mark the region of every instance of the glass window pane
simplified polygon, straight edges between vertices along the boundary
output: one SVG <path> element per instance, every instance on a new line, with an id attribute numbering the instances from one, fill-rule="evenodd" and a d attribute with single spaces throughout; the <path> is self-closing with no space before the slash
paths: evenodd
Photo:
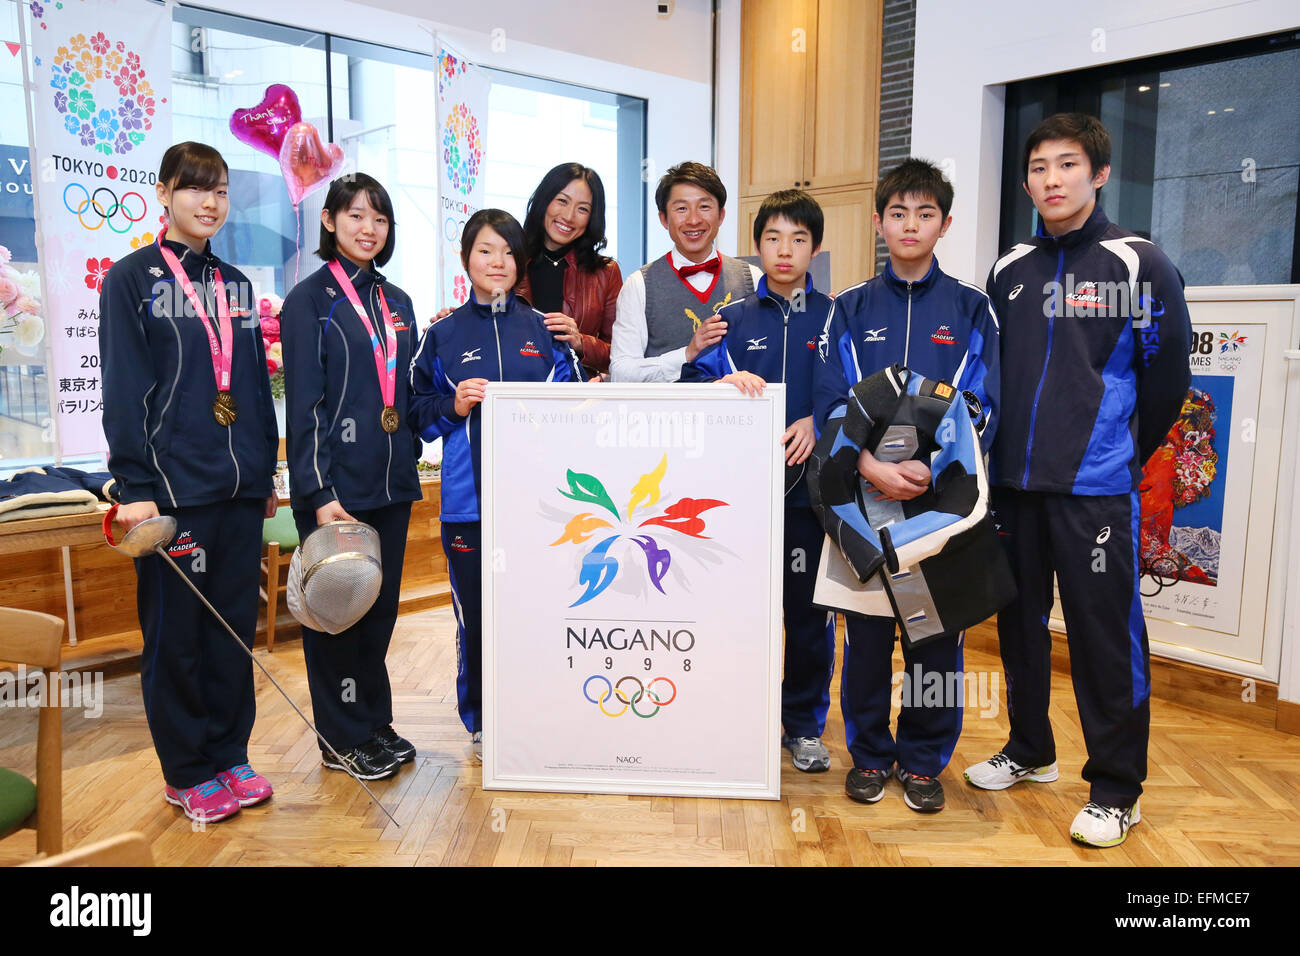
<path id="1" fill-rule="evenodd" d="M 56 451 L 50 419 L 48 383 L 45 364 L 46 341 L 21 350 L 13 335 L 23 312 L 19 306 L 23 295 L 42 300 L 37 264 L 26 102 L 21 58 L 0 54 L 0 245 L 7 251 L 0 254 L 0 274 L 0 372 L 0 474 L 52 460 Z M 0 9 L 0 37 L 19 39 L 18 4 L 4 4 Z M 45 320 L 43 308 L 38 317 Z"/>
<path id="2" fill-rule="evenodd" d="M 428 318 L 435 312 L 437 271 L 433 262 L 437 247 L 436 180 L 437 150 L 433 58 L 332 38 L 331 64 L 334 119 L 334 139 L 343 149 L 354 169 L 372 176 L 385 186 L 393 202 L 398 235 L 393 258 L 383 268 L 384 274 L 410 295 L 420 318 Z"/>
<path id="3" fill-rule="evenodd" d="M 294 282 L 296 248 L 300 243 L 306 253 L 296 271 L 307 274 L 316 267 L 309 251 L 316 247 L 321 193 L 308 196 L 302 204 L 302 226 L 296 219 L 277 159 L 236 139 L 229 130 L 229 118 L 236 109 L 257 106 L 269 85 L 287 84 L 298 96 L 303 120 L 316 126 L 324 142 L 328 136 L 328 103 L 323 35 L 177 6 L 173 26 L 173 140 L 196 140 L 217 146 L 230 167 L 230 213 L 226 224 L 213 242 L 214 253 L 244 271 L 259 293 L 285 294 Z"/>

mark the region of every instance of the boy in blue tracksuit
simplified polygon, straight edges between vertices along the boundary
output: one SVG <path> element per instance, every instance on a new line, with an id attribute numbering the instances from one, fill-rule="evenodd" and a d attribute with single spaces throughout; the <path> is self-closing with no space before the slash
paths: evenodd
<path id="1" fill-rule="evenodd" d="M 983 410 L 977 425 L 985 452 L 992 440 L 999 410 L 998 321 L 987 296 L 978 288 L 942 273 L 932 251 L 951 223 L 952 187 L 934 165 L 909 158 L 880 180 L 873 223 L 889 247 L 890 259 L 883 274 L 838 294 L 819 347 L 820 362 L 814 376 L 814 400 L 819 430 L 831 416 L 841 415 L 853 385 L 894 362 L 933 379 L 943 380 L 977 398 Z M 857 802 L 874 803 L 882 797 L 889 774 L 896 765 L 909 808 L 934 813 L 945 806 L 939 775 L 949 761 L 961 730 L 962 710 L 958 700 L 944 698 L 939 706 L 921 706 L 920 692 L 905 693 L 919 675 L 939 674 L 944 689 L 958 686 L 952 676 L 962 671 L 962 633 L 946 634 L 912 647 L 904 642 L 905 691 L 896 740 L 889 728 L 894 618 L 848 616 L 840 693 L 848 746 L 854 765 L 846 780 L 846 794 Z M 884 462 L 863 451 L 857 469 L 881 499 L 910 500 L 929 488 L 931 474 L 920 461 Z"/>
<path id="2" fill-rule="evenodd" d="M 804 468 L 815 441 L 812 413 L 812 381 L 817 341 L 831 307 L 831 299 L 814 289 L 807 269 L 822 240 L 824 216 L 815 199 L 801 190 L 786 190 L 767 196 L 756 215 L 753 235 L 765 271 L 754 292 L 718 312 L 726 334 L 682 366 L 681 382 L 725 381 L 756 395 L 768 381 L 786 383 L 786 431 L 782 437 L 786 452 L 784 609 L 785 651 L 782 696 L 783 745 L 791 751 L 794 767 L 807 773 L 829 770 L 829 752 L 821 741 L 827 715 L 835 648 L 834 615 L 813 607 L 812 602 L 823 532 L 810 504 Z"/>
<path id="3" fill-rule="evenodd" d="M 538 382 L 584 381 L 579 360 L 567 345 L 553 338 L 543 315 L 515 297 L 514 291 L 526 260 L 522 227 L 508 212 L 487 208 L 472 215 L 462 232 L 462 257 L 473 291 L 467 303 L 426 329 L 411 369 L 411 410 L 414 426 L 425 441 L 444 438 L 441 484 L 441 532 L 458 621 L 457 709 L 473 741 L 475 757 L 482 759 L 481 673 L 481 502 L 480 413 L 478 409 L 489 381 Z"/>
<path id="4" fill-rule="evenodd" d="M 1023 154 L 1024 185 L 1041 217 L 1037 235 L 1006 252 L 992 267 L 987 288 L 1003 320 L 1003 347 L 1007 356 L 1002 419 L 990 459 L 993 502 L 1020 596 L 998 615 L 999 642 L 1006 675 L 1011 737 L 1001 752 L 965 771 L 969 783 L 997 791 L 1023 781 L 1052 782 L 1059 774 L 1048 713 L 1052 641 L 1047 627 L 1055 572 L 1067 626 L 1075 694 L 1088 755 L 1082 776 L 1091 784 L 1090 799 L 1071 824 L 1071 836 L 1091 846 L 1116 846 L 1139 819 L 1138 799 L 1146 772 L 1150 689 L 1148 641 L 1138 587 L 1139 481 L 1143 465 L 1163 441 L 1180 410 L 1190 382 L 1188 356 L 1191 332 L 1181 275 L 1156 245 L 1110 223 L 1097 202 L 1097 192 L 1109 177 L 1110 135 L 1096 117 L 1056 113 L 1031 132 Z"/>

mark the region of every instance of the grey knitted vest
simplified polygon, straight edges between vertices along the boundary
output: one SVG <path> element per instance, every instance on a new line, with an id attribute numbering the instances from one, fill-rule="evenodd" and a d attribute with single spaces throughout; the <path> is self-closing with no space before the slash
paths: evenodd
<path id="1" fill-rule="evenodd" d="M 648 337 L 645 357 L 655 357 L 686 346 L 697 327 L 724 306 L 744 298 L 754 290 L 753 278 L 748 263 L 720 254 L 721 268 L 717 281 L 708 296 L 707 303 L 702 303 L 692 288 L 680 279 L 670 264 L 668 254 L 641 268 L 645 286 L 646 318 Z"/>

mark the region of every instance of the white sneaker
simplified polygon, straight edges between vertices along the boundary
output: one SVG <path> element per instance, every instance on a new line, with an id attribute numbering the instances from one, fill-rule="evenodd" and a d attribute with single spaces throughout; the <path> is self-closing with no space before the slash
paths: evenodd
<path id="1" fill-rule="evenodd" d="M 1036 782 L 1053 782 L 1059 778 L 1058 766 L 1055 762 L 1043 767 L 1024 767 L 1014 762 L 1004 752 L 1000 752 L 994 757 L 970 767 L 962 774 L 968 783 L 986 790 L 1003 790 L 1025 780 Z"/>
<path id="2" fill-rule="evenodd" d="M 472 733 L 471 738 L 474 758 L 477 762 L 482 763 L 483 755 L 482 731 Z"/>
<path id="3" fill-rule="evenodd" d="M 1075 818 L 1070 829 L 1071 837 L 1075 840 L 1094 847 L 1112 847 L 1124 842 L 1130 828 L 1141 820 L 1138 802 L 1127 808 L 1106 806 L 1089 801 Z"/>

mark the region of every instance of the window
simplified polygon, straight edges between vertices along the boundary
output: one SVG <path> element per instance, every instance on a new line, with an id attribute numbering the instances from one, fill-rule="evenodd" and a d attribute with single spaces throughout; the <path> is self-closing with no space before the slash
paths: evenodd
<path id="1" fill-rule="evenodd" d="M 1000 248 L 1006 248 L 1038 226 L 1032 203 L 1022 189 L 1021 155 L 1026 136 L 1040 120 L 1056 111 L 1082 111 L 1098 116 L 1112 135 L 1112 173 L 1099 198 L 1109 219 L 1160 244 L 1190 285 L 1262 284 L 1300 282 L 1300 260 L 1296 256 L 1298 182 L 1300 178 L 1300 142 L 1294 132 L 1300 125 L 1300 32 L 1011 84 L 1007 89 Z"/>
<path id="2" fill-rule="evenodd" d="M 220 149 L 230 168 L 230 217 L 212 244 L 218 256 L 241 267 L 259 293 L 283 294 L 320 264 L 315 255 L 324 190 L 306 196 L 296 217 L 277 160 L 232 137 L 227 123 L 234 109 L 255 105 L 272 83 L 288 84 L 298 96 L 303 119 L 316 126 L 324 142 L 338 143 L 354 167 L 383 182 L 394 201 L 400 242 L 384 273 L 409 293 L 421 314 L 432 314 L 437 298 L 437 270 L 430 268 L 441 226 L 436 203 L 437 132 L 432 49 L 401 50 L 179 4 L 174 8 L 172 34 L 173 139 L 208 142 Z M 527 200 L 545 172 L 559 162 L 576 161 L 599 170 L 607 192 L 607 255 L 620 256 L 625 274 L 642 264 L 645 246 L 645 186 L 640 176 L 646 141 L 644 100 L 492 69 L 485 200 L 523 218 Z M 23 273 L 36 270 L 36 245 L 21 59 L 0 55 L 0 242 L 13 256 L 12 266 Z M 49 420 L 49 385 L 43 348 L 34 356 L 21 354 L 0 336 L 0 473 L 53 460 L 57 453 Z M 0 35 L 18 37 L 18 3 L 0 5 Z"/>

